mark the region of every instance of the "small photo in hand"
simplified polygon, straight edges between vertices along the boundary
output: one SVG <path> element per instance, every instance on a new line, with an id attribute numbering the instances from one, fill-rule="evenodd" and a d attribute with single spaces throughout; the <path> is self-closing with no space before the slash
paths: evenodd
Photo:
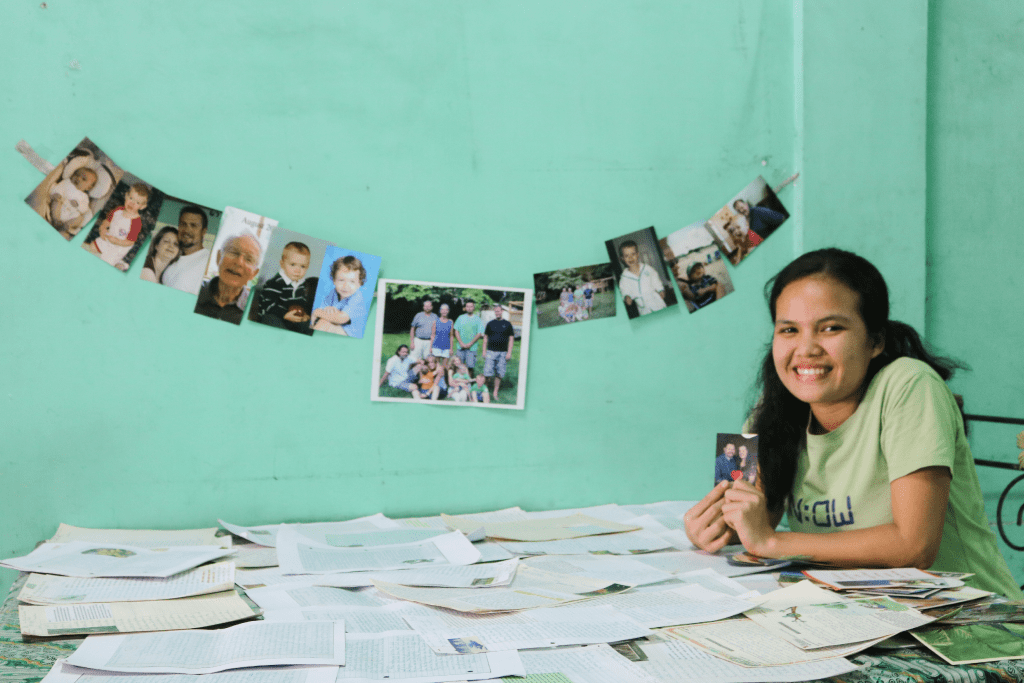
<path id="1" fill-rule="evenodd" d="M 310 323 L 319 280 L 318 275 L 327 249 L 335 245 L 326 241 L 278 227 L 272 234 L 266 258 L 259 274 L 252 305 L 249 310 L 249 320 L 310 336 L 314 333 Z"/>
<path id="2" fill-rule="evenodd" d="M 653 226 L 605 241 L 606 247 L 618 280 L 620 294 L 626 307 L 627 314 L 630 319 L 663 310 L 678 303 L 669 278 L 662 260 L 657 238 Z"/>
<path id="3" fill-rule="evenodd" d="M 555 326 L 613 316 L 617 313 L 614 298 L 614 278 L 611 264 L 605 263 L 534 274 L 536 307 L 538 327 Z"/>
<path id="4" fill-rule="evenodd" d="M 762 177 L 759 176 L 718 211 L 705 224 L 722 250 L 733 265 L 738 265 L 755 248 L 772 234 L 789 216 L 788 212 Z"/>
<path id="5" fill-rule="evenodd" d="M 703 223 L 696 223 L 672 233 L 659 241 L 666 267 L 674 274 L 683 299 L 690 313 L 714 303 L 735 290 L 720 250 Z"/>
<path id="6" fill-rule="evenodd" d="M 345 249 L 335 246 L 328 246 L 325 251 L 321 267 L 310 323 L 315 330 L 358 338 L 363 338 L 367 319 L 381 263 L 381 257 Z"/>
<path id="7" fill-rule="evenodd" d="M 107 202 L 99 213 L 99 218 L 83 242 L 82 248 L 122 271 L 127 271 L 156 224 L 164 196 L 161 192 L 132 174 L 125 172 Z"/>
<path id="8" fill-rule="evenodd" d="M 93 217 L 107 201 L 125 172 L 120 168 L 88 138 L 84 138 L 67 157 L 56 166 L 26 199 L 26 203 L 49 223 L 61 236 L 70 241 Z"/>
<path id="9" fill-rule="evenodd" d="M 759 471 L 758 466 L 758 435 L 752 434 L 718 433 L 714 475 L 714 481 L 716 485 L 722 481 L 737 481 L 741 480 L 752 485 L 756 485 Z"/>

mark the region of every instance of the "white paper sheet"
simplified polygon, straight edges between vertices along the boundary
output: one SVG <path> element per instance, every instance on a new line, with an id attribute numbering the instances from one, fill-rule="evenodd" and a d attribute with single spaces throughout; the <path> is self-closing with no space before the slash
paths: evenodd
<path id="1" fill-rule="evenodd" d="M 582 514 L 599 519 L 612 522 L 625 523 L 635 515 L 616 504 L 605 504 L 581 508 L 562 509 L 525 512 L 527 519 L 546 519 L 577 514 Z"/>
<path id="2" fill-rule="evenodd" d="M 110 544 L 99 544 L 80 542 L 70 542 L 57 544 L 44 543 L 24 557 L 10 558 L 0 561 L 0 565 L 21 571 L 77 577 L 166 577 L 186 571 L 206 562 L 229 555 L 232 550 L 209 546 L 181 546 L 158 550 Z"/>
<path id="3" fill-rule="evenodd" d="M 609 605 L 622 612 L 636 622 L 650 628 L 657 628 L 685 624 L 703 623 L 722 619 L 739 614 L 752 608 L 754 603 L 736 598 L 695 585 L 685 585 L 668 591 L 650 592 L 628 592 L 594 598 L 588 603 L 594 605 Z"/>
<path id="4" fill-rule="evenodd" d="M 728 557 L 743 550 L 742 546 L 728 546 L 716 554 L 711 554 L 697 550 L 689 550 L 662 552 L 640 555 L 635 558 L 639 561 L 662 570 L 674 573 L 682 573 L 704 569 L 712 569 L 722 576 L 729 577 L 735 577 L 764 572 L 776 571 L 786 565 L 778 565 L 774 567 L 745 567 L 733 566 L 728 563 Z"/>
<path id="5" fill-rule="evenodd" d="M 296 524 L 281 524 L 250 526 L 235 525 L 219 519 L 218 523 L 233 534 L 263 546 L 275 547 L 277 534 L 281 527 L 290 527 L 298 534 L 316 542 L 328 544 L 327 535 L 352 533 L 371 532 L 386 529 L 398 529 L 402 526 L 380 513 L 373 515 L 345 521 Z"/>
<path id="6" fill-rule="evenodd" d="M 409 586 L 442 587 L 476 587 L 509 585 L 515 576 L 519 560 L 513 559 L 501 562 L 488 564 L 477 564 L 464 566 L 444 565 L 415 569 L 395 570 L 376 572 L 348 572 L 340 574 L 317 575 L 311 582 L 315 585 L 341 587 L 372 587 L 374 580 Z"/>
<path id="7" fill-rule="evenodd" d="M 501 541 L 500 544 L 510 552 L 519 555 L 577 555 L 591 553 L 606 553 L 618 555 L 628 555 L 663 550 L 673 546 L 656 535 L 642 530 L 637 531 L 564 540 L 540 542 L 521 542 Z"/>
<path id="8" fill-rule="evenodd" d="M 648 636 L 652 632 L 610 607 L 569 606 L 556 608 L 543 608 L 508 614 L 482 615 L 471 615 L 411 605 L 403 614 L 405 621 L 417 631 L 434 651 L 440 653 L 459 654 L 459 643 L 472 642 L 489 651 L 513 649 L 523 649 L 616 642 Z"/>
<path id="9" fill-rule="evenodd" d="M 844 658 L 834 658 L 816 662 L 772 667 L 746 668 L 716 657 L 705 651 L 681 641 L 666 641 L 641 645 L 649 660 L 635 664 L 660 680 L 676 683 L 713 681 L 717 683 L 784 683 L 814 680 L 837 676 L 856 670 L 857 666 Z"/>
<path id="10" fill-rule="evenodd" d="M 849 646 L 804 650 L 773 634 L 746 618 L 740 618 L 710 623 L 668 628 L 660 633 L 684 640 L 703 649 L 716 656 L 745 667 L 777 666 L 824 660 L 836 657 L 845 657 L 865 649 L 881 639 L 874 640 Z"/>
<path id="11" fill-rule="evenodd" d="M 266 611 L 263 618 L 268 621 L 344 621 L 346 633 L 383 633 L 391 631 L 413 630 L 401 616 L 405 610 L 416 606 L 405 602 L 378 607 L 315 607 L 299 609 L 283 609 Z"/>
<path id="12" fill-rule="evenodd" d="M 746 616 L 762 627 L 780 637 L 804 649 L 840 646 L 873 639 L 884 638 L 934 621 L 934 617 L 928 617 L 910 607 L 895 602 L 885 597 L 862 598 L 817 604 L 790 607 L 776 610 L 762 606 L 746 612 Z"/>
<path id="13" fill-rule="evenodd" d="M 230 537 L 216 537 L 217 527 L 196 529 L 178 530 L 95 529 L 78 527 L 61 523 L 56 533 L 48 542 L 53 543 L 82 542 L 100 544 L 112 544 L 153 549 L 177 546 L 215 546 L 230 547 Z"/>
<path id="14" fill-rule="evenodd" d="M 366 589 L 349 589 L 309 585 L 311 586 L 279 586 L 247 590 L 247 596 L 264 610 L 293 609 L 301 609 L 313 607 L 380 607 L 395 603 L 395 599 L 372 588 Z"/>
<path id="15" fill-rule="evenodd" d="M 245 541 L 237 543 L 233 546 L 234 553 L 232 557 L 235 562 L 237 568 L 261 568 L 276 567 L 278 564 L 276 548 L 263 546 Z"/>
<path id="16" fill-rule="evenodd" d="M 657 569 L 626 556 L 588 555 L 547 555 L 530 557 L 522 561 L 524 565 L 556 573 L 568 574 L 630 585 L 642 585 L 661 582 L 673 578 L 672 574 Z"/>
<path id="17" fill-rule="evenodd" d="M 208 673 L 253 666 L 288 665 L 345 665 L 345 635 L 343 622 L 304 622 L 252 622 L 214 631 L 178 631 L 121 635 L 89 636 L 67 660 L 69 664 L 97 670 L 136 673 Z"/>
<path id="18" fill-rule="evenodd" d="M 606 644 L 599 644 L 575 647 L 524 651 L 519 653 L 527 674 L 548 674 L 561 673 L 575 683 L 662 683 L 661 679 L 657 679 L 616 652 Z"/>
<path id="19" fill-rule="evenodd" d="M 123 633 L 193 629 L 203 628 L 252 618 L 258 615 L 235 590 L 220 593 L 170 600 L 56 605 L 43 606 L 19 605 L 19 621 L 22 634 L 37 636 L 56 636 L 97 633 Z"/>
<path id="20" fill-rule="evenodd" d="M 163 578 L 86 578 L 66 577 L 44 574 L 30 574 L 18 595 L 20 601 L 31 604 L 57 604 L 110 602 L 172 599 L 231 590 L 235 581 L 235 568 L 232 562 L 219 562 Z"/>
<path id="21" fill-rule="evenodd" d="M 441 683 L 449 681 L 470 681 L 491 679 L 506 676 L 524 676 L 525 672 L 516 650 L 478 654 L 470 653 L 457 656 L 439 655 L 433 652 L 416 632 L 392 632 L 383 634 L 350 634 L 348 639 L 347 665 L 339 669 L 336 680 L 352 683 L 371 683 L 382 680 L 400 680 L 404 683 Z"/>
<path id="22" fill-rule="evenodd" d="M 890 569 L 826 570 L 808 570 L 803 573 L 808 577 L 835 590 L 848 590 L 858 588 L 873 588 L 878 589 L 892 587 L 937 588 L 958 588 L 964 586 L 964 582 L 958 579 L 941 577 L 916 568 L 896 568 Z"/>
<path id="23" fill-rule="evenodd" d="M 205 675 L 200 679 L 196 675 L 178 674 L 160 675 L 158 679 L 148 674 L 129 674 L 95 671 L 67 665 L 64 659 L 58 659 L 49 672 L 42 680 L 46 683 L 334 683 L 337 675 L 337 667 L 298 667 L 278 668 L 266 667 L 241 671 L 230 671 Z"/>
<path id="24" fill-rule="evenodd" d="M 278 530 L 277 541 L 278 559 L 282 572 L 296 574 L 321 574 L 346 571 L 366 571 L 413 568 L 423 565 L 469 565 L 479 560 L 480 553 L 461 532 L 453 532 L 414 543 L 364 548 L 339 548 L 313 542 L 300 536 L 288 526 Z"/>
<path id="25" fill-rule="evenodd" d="M 320 575 L 307 575 L 285 574 L 277 567 L 256 569 L 237 569 L 235 573 L 235 582 L 247 590 L 262 587 L 299 586 L 311 586 Z"/>
<path id="26" fill-rule="evenodd" d="M 517 556 L 508 551 L 497 543 L 485 541 L 473 542 L 474 547 L 482 554 L 479 563 L 487 563 L 501 561 L 513 558 Z"/>
<path id="27" fill-rule="evenodd" d="M 483 526 L 485 537 L 497 539 L 530 542 L 559 540 L 597 535 L 618 533 L 637 530 L 641 527 L 611 522 L 577 513 L 569 516 L 496 522 L 489 522 L 475 516 L 453 516 L 442 514 L 442 518 L 451 529 L 462 531 L 468 535 L 476 533 Z"/>
<path id="28" fill-rule="evenodd" d="M 625 590 L 627 586 L 581 577 L 546 572 L 525 566 L 521 566 L 510 586 L 462 589 L 458 588 L 427 588 L 403 586 L 381 582 L 375 582 L 377 588 L 388 595 L 404 600 L 466 612 L 483 613 L 548 607 L 583 600 L 608 591 L 615 592 Z"/>

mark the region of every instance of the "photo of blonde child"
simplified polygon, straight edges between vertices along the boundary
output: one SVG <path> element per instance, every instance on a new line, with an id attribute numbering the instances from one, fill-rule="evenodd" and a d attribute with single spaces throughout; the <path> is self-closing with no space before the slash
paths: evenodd
<path id="1" fill-rule="evenodd" d="M 310 323 L 314 330 L 359 338 L 363 337 L 370 304 L 380 266 L 380 257 L 329 246 L 325 252 Z"/>
<path id="2" fill-rule="evenodd" d="M 101 218 L 91 231 L 81 247 L 122 271 L 127 271 L 139 248 L 153 229 L 163 196 L 159 191 L 127 172 L 101 213 Z"/>

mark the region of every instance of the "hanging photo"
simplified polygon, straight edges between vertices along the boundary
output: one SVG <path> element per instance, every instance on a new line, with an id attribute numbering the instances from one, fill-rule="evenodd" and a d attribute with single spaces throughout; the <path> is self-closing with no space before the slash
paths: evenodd
<path id="1" fill-rule="evenodd" d="M 789 216 L 788 212 L 762 177 L 759 176 L 718 211 L 706 223 L 707 229 L 732 264 L 737 265 L 750 254 L 750 252 L 771 235 Z"/>
<path id="2" fill-rule="evenodd" d="M 632 319 L 662 310 L 668 307 L 677 305 L 677 300 L 663 262 L 654 228 L 650 227 L 606 241 L 606 247 L 617 279 L 621 297 L 626 307 L 628 317 Z"/>
<path id="3" fill-rule="evenodd" d="M 165 285 L 194 295 L 198 295 L 212 251 L 222 212 L 177 198 L 165 196 L 156 220 L 153 239 L 149 243 L 140 279 Z"/>
<path id="4" fill-rule="evenodd" d="M 55 167 L 26 199 L 26 203 L 49 223 L 63 237 L 69 241 L 91 220 L 111 196 L 124 173 L 108 156 L 86 137 Z"/>
<path id="5" fill-rule="evenodd" d="M 538 328 L 555 326 L 614 316 L 616 312 L 614 296 L 614 278 L 611 264 L 605 263 L 534 274 Z"/>
<path id="6" fill-rule="evenodd" d="M 673 273 L 683 299 L 690 313 L 707 306 L 733 292 L 734 288 L 720 249 L 702 222 L 693 224 L 670 234 L 659 242 L 666 267 Z"/>
<path id="7" fill-rule="evenodd" d="M 378 307 L 371 390 L 371 400 L 515 409 L 524 408 L 532 292 L 528 289 L 381 279 L 377 290 Z"/>
<path id="8" fill-rule="evenodd" d="M 278 227 L 272 233 L 267 256 L 260 271 L 248 317 L 252 321 L 306 335 L 312 335 L 311 317 L 319 280 L 318 275 L 326 250 L 333 245 L 325 241 Z"/>
<path id="9" fill-rule="evenodd" d="M 201 288 L 197 297 L 194 313 L 240 325 L 251 290 L 269 247 L 270 237 L 278 221 L 232 207 L 225 207 Z"/>
<path id="10" fill-rule="evenodd" d="M 82 248 L 95 255 L 108 264 L 126 272 L 153 229 L 164 198 L 164 194 L 132 174 L 125 172 L 106 203 L 99 213 L 98 219 L 82 244 Z"/>
<path id="11" fill-rule="evenodd" d="M 380 269 L 381 257 L 345 249 L 335 246 L 327 246 L 320 270 L 310 324 L 316 330 L 358 338 L 363 337 L 375 286 Z"/>

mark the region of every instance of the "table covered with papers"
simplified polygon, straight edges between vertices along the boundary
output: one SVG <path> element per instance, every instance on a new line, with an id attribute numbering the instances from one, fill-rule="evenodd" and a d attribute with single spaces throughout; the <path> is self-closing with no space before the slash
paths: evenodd
<path id="1" fill-rule="evenodd" d="M 90 683 L 101 678 L 162 674 L 168 683 L 330 683 L 400 679 L 420 683 L 497 680 L 537 683 L 655 683 L 659 681 L 832 681 L 836 683 L 1023 681 L 1024 606 L 983 597 L 953 576 L 934 577 L 909 570 L 844 575 L 826 572 L 765 571 L 692 550 L 680 529 L 686 502 L 529 513 L 514 509 L 476 515 L 392 520 L 380 515 L 345 522 L 247 527 L 221 522 L 234 538 L 183 538 L 181 555 L 196 554 L 192 567 L 169 576 L 158 567 L 121 577 L 108 567 L 148 558 L 141 548 L 158 548 L 161 541 L 115 531 L 104 546 L 104 531 L 65 527 L 30 556 L 2 561 L 8 567 L 25 568 L 0 608 L 0 683 Z M 972 649 L 972 639 L 988 641 L 988 650 Z M 231 547 L 231 555 L 214 551 L 213 543 Z M 70 548 L 82 561 L 61 557 Z"/>

